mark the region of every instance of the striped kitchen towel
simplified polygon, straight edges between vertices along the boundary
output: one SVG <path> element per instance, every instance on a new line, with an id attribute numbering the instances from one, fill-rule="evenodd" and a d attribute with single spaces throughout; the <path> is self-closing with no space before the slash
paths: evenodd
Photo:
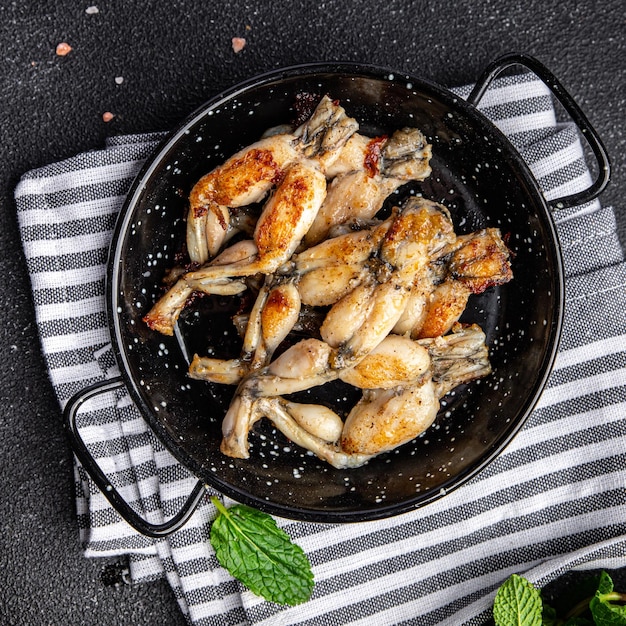
<path id="1" fill-rule="evenodd" d="M 612 210 L 596 201 L 556 213 L 566 272 L 566 305 L 563 337 L 555 368 L 540 403 L 520 433 L 499 458 L 463 487 L 421 509 L 381 521 L 343 525 L 329 525 L 276 520 L 309 555 L 317 584 L 311 601 L 296 607 L 281 607 L 264 601 L 246 590 L 219 566 L 207 537 L 215 511 L 207 496 L 184 528 L 161 540 L 140 536 L 122 521 L 76 463 L 77 520 L 87 556 L 128 555 L 131 578 L 138 582 L 166 575 L 189 622 L 196 625 L 268 624 L 403 624 L 436 625 L 483 624 L 489 617 L 495 589 L 514 571 L 542 586 L 569 569 L 626 566 L 626 335 L 623 321 L 626 308 L 626 270 Z M 159 134 L 112 138 L 105 147 L 25 174 L 16 189 L 19 224 L 32 285 L 38 327 L 50 377 L 61 406 L 86 385 L 117 374 L 105 317 L 104 280 L 109 243 L 117 214 L 134 177 L 163 135 Z M 196 481 L 155 438 L 128 397 L 118 392 L 88 402 L 80 414 L 80 429 L 101 466 L 119 486 L 122 495 L 156 524 L 174 514 Z M 530 73 L 496 79 L 479 106 L 511 140 L 529 164 L 549 200 L 586 188 L 591 180 L 575 126 L 557 121 L 550 91 Z M 470 88 L 456 90 L 465 97 Z"/>

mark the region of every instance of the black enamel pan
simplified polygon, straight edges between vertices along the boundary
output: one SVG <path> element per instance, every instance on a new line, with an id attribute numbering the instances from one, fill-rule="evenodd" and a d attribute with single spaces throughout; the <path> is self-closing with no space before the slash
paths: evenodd
<path id="1" fill-rule="evenodd" d="M 525 422 L 546 384 L 557 350 L 563 314 L 564 280 L 560 251 L 552 215 L 558 208 L 582 203 L 596 197 L 608 183 L 609 165 L 603 145 L 579 108 L 547 69 L 530 57 L 510 54 L 489 66 L 466 101 L 437 85 L 387 69 L 354 64 L 308 65 L 280 70 L 251 80 L 212 99 L 168 136 L 145 166 L 132 187 L 117 223 L 110 251 L 107 297 L 111 336 L 122 376 L 85 389 L 67 405 L 66 416 L 73 447 L 82 463 L 119 512 L 138 530 L 152 536 L 164 535 L 183 525 L 208 484 L 241 502 L 284 517 L 321 522 L 350 522 L 384 518 L 428 504 L 476 475 L 501 452 Z M 231 322 L 232 304 L 228 299 L 203 298 L 182 315 L 174 338 L 153 332 L 140 320 L 160 294 L 162 278 L 183 243 L 187 193 L 199 177 L 239 149 L 255 141 L 266 128 L 291 121 L 298 94 L 326 94 L 338 99 L 367 135 L 382 135 L 404 126 L 418 126 L 433 144 L 432 177 L 411 189 L 447 205 L 459 234 L 494 225 L 506 233 L 513 256 L 514 281 L 473 297 L 462 321 L 479 323 L 486 332 L 494 373 L 484 380 L 461 387 L 446 400 L 435 426 L 422 437 L 355 470 L 337 470 L 292 445 L 266 421 L 255 426 L 250 460 L 235 460 L 220 453 L 221 422 L 233 390 L 186 377 L 188 355 L 214 349 L 217 355 L 232 356 L 237 344 Z M 149 425 L 172 454 L 200 480 L 180 515 L 160 526 L 149 525 L 132 511 L 94 463 L 76 428 L 76 413 L 86 399 L 124 385 Z M 528 167 L 503 134 L 475 108 L 494 77 L 515 64 L 527 67 L 546 83 L 584 134 L 598 161 L 598 177 L 588 190 L 547 203 Z M 344 393 L 331 387 L 322 389 L 320 399 L 342 408 Z"/>

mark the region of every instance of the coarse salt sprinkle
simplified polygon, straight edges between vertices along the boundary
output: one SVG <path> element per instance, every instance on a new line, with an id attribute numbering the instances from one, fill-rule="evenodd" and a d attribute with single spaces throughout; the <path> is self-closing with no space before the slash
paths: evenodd
<path id="1" fill-rule="evenodd" d="M 245 38 L 237 37 L 233 37 L 232 40 L 232 48 L 235 53 L 238 53 L 242 51 L 246 44 L 246 40 Z"/>
<path id="2" fill-rule="evenodd" d="M 69 54 L 72 50 L 72 47 L 66 42 L 60 42 L 56 47 L 56 54 L 59 56 L 65 56 Z"/>

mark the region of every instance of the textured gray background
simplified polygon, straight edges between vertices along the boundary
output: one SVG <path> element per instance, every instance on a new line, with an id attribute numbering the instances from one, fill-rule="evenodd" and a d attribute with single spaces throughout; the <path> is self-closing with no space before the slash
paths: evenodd
<path id="1" fill-rule="evenodd" d="M 448 86 L 473 81 L 490 61 L 507 51 L 532 53 L 551 68 L 578 101 L 606 143 L 613 162 L 613 179 L 602 203 L 624 207 L 626 75 L 626 18 L 623 0 L 581 1 L 464 0 L 459 2 L 353 2 L 337 0 L 179 1 L 134 3 L 103 0 L 10 3 L 5 0 L 0 5 L 0 185 L 2 218 L 0 236 L 2 303 L 7 316 L 1 328 L 0 499 L 2 503 L 0 542 L 0 623 L 33 625 L 184 624 L 171 591 L 163 581 L 141 586 L 112 585 L 119 560 L 86 560 L 78 544 L 72 490 L 71 456 L 61 427 L 61 416 L 42 361 L 15 214 L 13 190 L 23 172 L 101 145 L 108 135 L 170 128 L 217 92 L 255 74 L 282 66 L 318 60 L 350 60 L 386 65 Z M 74 49 L 67 57 L 55 56 L 56 44 L 67 40 Z M 247 45 L 239 55 L 232 52 L 231 37 L 246 37 Z M 620 215 L 621 241 L 626 242 L 626 219 Z M 116 116 L 108 125 L 101 120 L 105 110 Z M 89 6 L 98 6 L 98 13 L 87 14 Z"/>

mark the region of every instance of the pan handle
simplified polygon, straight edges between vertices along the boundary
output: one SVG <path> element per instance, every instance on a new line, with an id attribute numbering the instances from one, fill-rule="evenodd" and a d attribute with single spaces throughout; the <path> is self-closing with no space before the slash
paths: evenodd
<path id="1" fill-rule="evenodd" d="M 565 208 L 586 203 L 596 198 L 607 186 L 610 176 L 610 163 L 607 151 L 597 133 L 581 109 L 571 96 L 553 74 L 541 63 L 536 59 L 528 55 L 515 53 L 505 55 L 497 59 L 488 66 L 478 80 L 467 100 L 470 104 L 477 106 L 490 84 L 501 72 L 514 65 L 520 65 L 525 67 L 536 75 L 545 84 L 571 117 L 586 140 L 594 154 L 598 164 L 598 173 L 595 181 L 587 189 L 547 202 L 552 209 Z"/>
<path id="2" fill-rule="evenodd" d="M 86 471 L 113 507 L 129 525 L 142 534 L 154 538 L 162 538 L 181 528 L 193 514 L 205 493 L 205 487 L 203 482 L 199 480 L 178 513 L 162 524 L 153 524 L 144 519 L 128 504 L 111 483 L 99 466 L 89 451 L 80 434 L 76 421 L 77 414 L 82 404 L 93 397 L 113 390 L 123 386 L 125 381 L 120 377 L 114 377 L 88 386 L 73 396 L 68 402 L 64 411 L 65 426 L 74 452 Z"/>

